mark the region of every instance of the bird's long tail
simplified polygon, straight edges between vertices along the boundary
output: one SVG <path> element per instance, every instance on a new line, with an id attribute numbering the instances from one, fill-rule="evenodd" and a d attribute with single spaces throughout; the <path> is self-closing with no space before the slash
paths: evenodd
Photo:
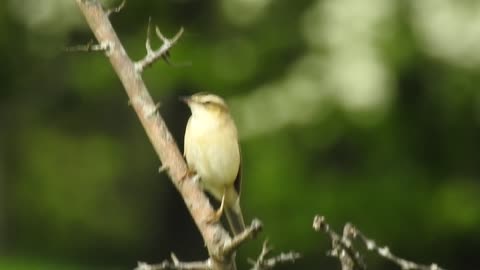
<path id="1" fill-rule="evenodd" d="M 238 235 L 239 234 L 245 230 L 245 225 L 240 205 L 238 198 L 233 204 L 227 207 L 225 207 L 225 214 L 226 216 L 231 230 L 234 235 Z"/>

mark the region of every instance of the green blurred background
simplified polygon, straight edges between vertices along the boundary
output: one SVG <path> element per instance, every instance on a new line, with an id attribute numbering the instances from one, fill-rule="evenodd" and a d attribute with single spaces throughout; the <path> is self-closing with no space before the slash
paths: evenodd
<path id="1" fill-rule="evenodd" d="M 337 261 L 324 255 L 330 244 L 324 235 L 313 232 L 311 226 L 314 214 L 321 213 L 339 232 L 345 222 L 352 222 L 380 244 L 385 244 L 402 257 L 425 263 L 435 262 L 449 269 L 479 269 L 480 231 L 480 90 L 480 2 L 468 0 L 221 0 L 217 1 L 183 0 L 130 1 L 122 12 L 110 18 L 130 56 L 135 60 L 143 57 L 148 16 L 170 37 L 183 25 L 187 31 L 172 52 L 173 67 L 160 62 L 144 72 L 144 79 L 154 99 L 162 102 L 161 112 L 179 144 L 183 149 L 183 132 L 190 111 L 176 97 L 200 91 L 209 91 L 225 97 L 229 103 L 240 130 L 244 164 L 242 207 L 247 220 L 258 217 L 265 223 L 264 233 L 240 250 L 237 258 L 242 269 L 248 269 L 247 259 L 258 256 L 263 239 L 268 238 L 277 252 L 295 250 L 305 255 L 297 264 L 284 266 L 277 269 L 340 269 Z M 207 258 L 203 243 L 181 199 L 167 177 L 156 172 L 160 164 L 108 60 L 100 53 L 65 53 L 65 47 L 87 43 L 93 36 L 73 0 L 5 0 L 0 3 L 0 248 L 0 269 L 133 269 L 137 261 L 160 262 L 174 252 L 181 260 L 195 260 Z M 365 257 L 370 269 L 398 269 L 393 265 L 371 254 Z M 106 6 L 116 5 L 120 1 L 103 1 Z"/>

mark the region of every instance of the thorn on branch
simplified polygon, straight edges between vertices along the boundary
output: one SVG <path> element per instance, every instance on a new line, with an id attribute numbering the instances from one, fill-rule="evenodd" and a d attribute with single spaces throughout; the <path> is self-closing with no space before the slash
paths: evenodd
<path id="1" fill-rule="evenodd" d="M 151 17 L 149 17 L 149 19 L 147 29 L 147 33 L 146 42 L 145 46 L 146 46 L 147 55 L 153 54 L 153 50 L 151 48 L 150 38 L 151 34 L 150 35 L 151 29 Z"/>
<path id="2" fill-rule="evenodd" d="M 156 103 L 153 109 L 147 114 L 147 118 L 154 117 L 152 116 L 156 115 L 160 107 L 161 106 L 159 102 L 157 103 Z"/>
<path id="3" fill-rule="evenodd" d="M 264 258 L 273 250 L 268 245 L 268 239 L 263 244 L 261 253 L 260 254 L 256 261 L 249 259 L 249 261 L 252 265 L 251 270 L 263 270 L 270 269 L 274 268 L 277 264 L 286 263 L 294 263 L 297 259 L 301 258 L 301 254 L 296 252 L 282 253 L 277 256 L 267 259 Z"/>
<path id="4" fill-rule="evenodd" d="M 65 51 L 70 52 L 104 52 L 108 55 L 113 46 L 110 42 L 103 42 L 99 44 L 94 44 L 94 40 L 90 40 L 87 44 L 83 45 L 79 45 L 65 48 Z"/>
<path id="5" fill-rule="evenodd" d="M 126 0 L 124 0 L 116 7 L 111 9 L 107 9 L 105 12 L 107 16 L 109 16 L 114 13 L 119 13 L 124 7 L 126 3 Z"/>
<path id="6" fill-rule="evenodd" d="M 445 270 L 434 263 L 427 265 L 418 264 L 404 259 L 392 254 L 387 246 L 382 247 L 378 246 L 375 241 L 367 237 L 359 230 L 355 226 L 350 223 L 345 224 L 342 236 L 338 235 L 335 231 L 331 230 L 329 224 L 326 222 L 325 217 L 316 215 L 314 218 L 313 227 L 315 231 L 326 233 L 330 238 L 332 242 L 332 248 L 328 254 L 339 259 L 344 270 L 366 269 L 366 265 L 361 258 L 360 253 L 353 247 L 353 240 L 360 239 L 368 251 L 375 251 L 380 256 L 395 263 L 403 270 Z"/>
<path id="7" fill-rule="evenodd" d="M 157 36 L 162 42 L 161 47 L 156 50 L 152 49 L 150 37 L 151 22 L 151 18 L 150 16 L 149 21 L 147 28 L 147 36 L 145 45 L 147 54 L 144 58 L 136 62 L 135 65 L 137 72 L 142 72 L 145 68 L 150 66 L 156 61 L 161 58 L 169 64 L 171 64 L 169 60 L 169 51 L 176 43 L 183 33 L 184 29 L 182 27 L 173 38 L 169 39 L 164 36 L 156 25 L 155 30 Z"/>
<path id="8" fill-rule="evenodd" d="M 169 167 L 167 165 L 163 164 L 162 163 L 161 167 L 159 167 L 158 171 L 160 174 L 169 170 Z"/>

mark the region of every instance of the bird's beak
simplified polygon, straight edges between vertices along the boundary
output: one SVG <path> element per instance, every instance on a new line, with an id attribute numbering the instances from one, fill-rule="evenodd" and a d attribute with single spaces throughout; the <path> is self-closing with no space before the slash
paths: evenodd
<path id="1" fill-rule="evenodd" d="M 187 104 L 190 104 L 191 100 L 191 97 L 189 96 L 183 96 L 179 97 L 179 100 Z"/>

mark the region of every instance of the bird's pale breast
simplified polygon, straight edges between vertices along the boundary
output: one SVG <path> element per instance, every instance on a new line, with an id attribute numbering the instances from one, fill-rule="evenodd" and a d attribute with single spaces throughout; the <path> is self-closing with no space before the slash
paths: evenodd
<path id="1" fill-rule="evenodd" d="M 226 119 L 220 122 L 213 122 L 206 119 L 199 119 L 192 117 L 188 121 L 185 137 L 185 155 L 190 168 L 194 169 L 200 176 L 205 189 L 214 195 L 217 199 L 221 199 L 225 186 L 231 186 L 235 180 L 239 170 L 240 162 L 240 153 L 235 126 L 231 119 Z"/>

